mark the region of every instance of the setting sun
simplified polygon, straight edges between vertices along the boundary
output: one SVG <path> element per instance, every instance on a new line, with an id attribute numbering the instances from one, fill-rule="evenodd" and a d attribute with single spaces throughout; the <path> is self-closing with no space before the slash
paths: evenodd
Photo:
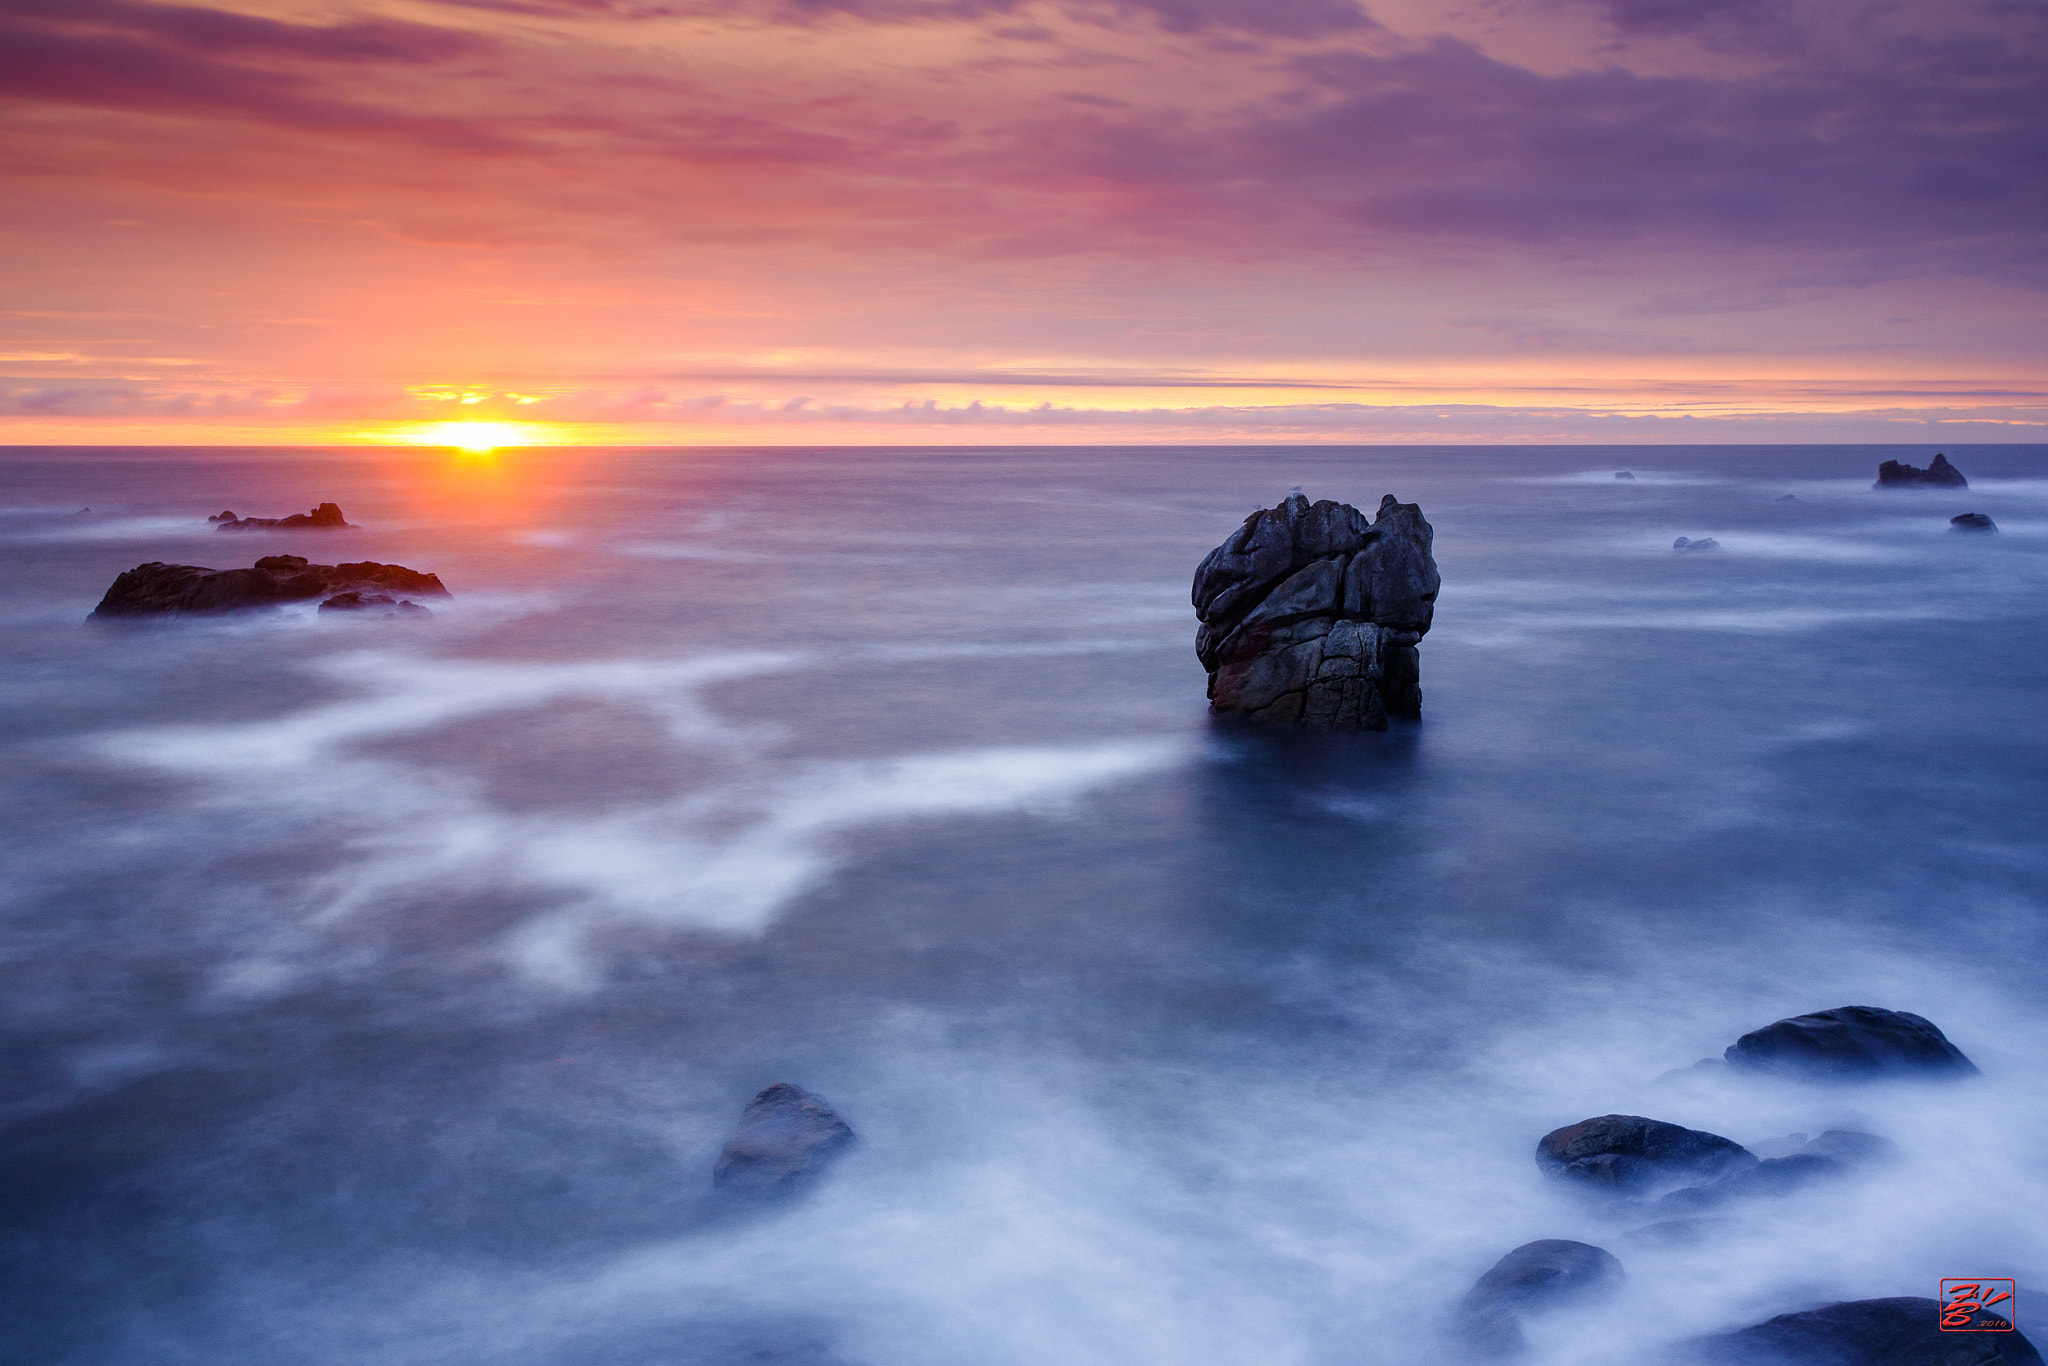
<path id="1" fill-rule="evenodd" d="M 530 423 L 486 421 L 440 421 L 402 430 L 392 434 L 393 438 L 406 444 L 449 447 L 480 453 L 506 447 L 549 443 L 553 438 L 546 428 Z"/>

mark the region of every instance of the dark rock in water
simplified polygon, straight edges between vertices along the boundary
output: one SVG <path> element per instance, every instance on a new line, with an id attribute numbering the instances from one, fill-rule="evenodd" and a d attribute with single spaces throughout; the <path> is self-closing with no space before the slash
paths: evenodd
<path id="1" fill-rule="evenodd" d="M 1690 1247 L 1721 1237 L 1740 1233 L 1751 1227 L 1742 1220 L 1718 1217 L 1687 1217 L 1664 1220 L 1632 1230 L 1624 1236 L 1634 1243 L 1649 1247 Z"/>
<path id="2" fill-rule="evenodd" d="M 1682 536 L 1673 541 L 1673 550 L 1679 552 L 1698 552 L 1719 550 L 1719 543 L 1711 538 L 1701 538 L 1695 541 Z"/>
<path id="3" fill-rule="evenodd" d="M 431 615 L 430 610 L 409 600 L 399 600 L 386 593 L 365 593 L 359 590 L 348 590 L 320 603 L 321 612 L 366 612 L 382 616 L 407 615 Z"/>
<path id="4" fill-rule="evenodd" d="M 1196 651 L 1208 674 L 1212 712 L 1264 721 L 1353 729 L 1385 729 L 1387 716 L 1420 714 L 1418 642 L 1429 628 L 1440 581 L 1431 553 L 1433 531 L 1416 506 L 1386 496 L 1371 523 L 1353 507 L 1327 500 L 1311 504 L 1297 492 L 1275 507 L 1256 512 L 1197 568 L 1192 597 L 1199 622 Z"/>
<path id="5" fill-rule="evenodd" d="M 1750 1198 L 1782 1196 L 1849 1176 L 1858 1170 L 1883 1164 L 1897 1157 L 1897 1146 L 1879 1136 L 1858 1131 L 1830 1130 L 1809 1141 L 1802 1141 L 1785 1150 L 1786 1139 L 1758 1145 L 1752 1150 L 1764 1155 L 1761 1161 L 1710 1183 L 1670 1192 L 1655 1207 L 1664 1213 L 1685 1213 Z"/>
<path id="6" fill-rule="evenodd" d="M 1528 1243 L 1509 1252 L 1477 1281 L 1458 1307 L 1458 1334 L 1472 1355 L 1501 1359 L 1518 1353 L 1523 1345 L 1518 1316 L 1543 1313 L 1581 1302 L 1617 1288 L 1625 1278 L 1620 1262 L 1603 1248 L 1575 1241 L 1547 1239 Z"/>
<path id="7" fill-rule="evenodd" d="M 1798 501 L 1795 494 L 1788 494 L 1779 496 L 1775 501 Z"/>
<path id="8" fill-rule="evenodd" d="M 1879 468 L 1878 478 L 1872 487 L 1877 489 L 1908 487 L 1968 487 L 1967 481 L 1960 471 L 1947 461 L 1945 455 L 1937 454 L 1930 466 L 1924 470 L 1892 460 L 1883 461 Z"/>
<path id="9" fill-rule="evenodd" d="M 1801 1313 L 1786 1314 L 1742 1330 L 1687 1342 L 1676 1355 L 1678 1360 L 1703 1366 L 2039 1366 L 2043 1359 L 2021 1332 L 1996 1330 L 2011 1321 L 1989 1311 L 1972 1317 L 1969 1331 L 1942 1331 L 1938 1302 L 1927 1298 L 1901 1297 L 1837 1303 Z"/>
<path id="10" fill-rule="evenodd" d="M 1997 532 L 1996 523 L 1988 515 L 1979 513 L 1967 513 L 1950 518 L 1950 530 L 1957 532 Z"/>
<path id="11" fill-rule="evenodd" d="M 207 519 L 216 524 L 216 531 L 334 529 L 359 529 L 346 522 L 337 504 L 328 502 L 320 504 L 308 513 L 291 515 L 277 519 L 255 518 L 236 518 L 230 511 Z"/>
<path id="12" fill-rule="evenodd" d="M 725 1145 L 712 1174 L 715 1187 L 729 1194 L 757 1198 L 774 1197 L 796 1193 L 855 1142 L 854 1132 L 818 1097 L 788 1083 L 778 1083 L 761 1092 L 746 1106 L 739 1125 Z"/>
<path id="13" fill-rule="evenodd" d="M 1635 477 L 1632 472 L 1626 471 L 1617 471 L 1614 475 L 1615 480 L 1620 481 L 1634 481 Z"/>
<path id="14" fill-rule="evenodd" d="M 1600 1247 L 1570 1240 L 1546 1239 L 1525 1244 L 1507 1253 L 1478 1280 L 1459 1305 L 1459 1317 L 1471 1320 L 1499 1317 L 1506 1314 L 1536 1312 L 1561 1306 L 1597 1292 L 1614 1288 L 1624 1279 L 1620 1261 Z"/>
<path id="15" fill-rule="evenodd" d="M 1624 1194 L 1648 1192 L 1658 1187 L 1722 1176 L 1740 1167 L 1755 1166 L 1756 1158 L 1737 1143 L 1720 1136 L 1638 1116 L 1610 1115 L 1590 1119 L 1553 1131 L 1540 1141 L 1535 1155 L 1538 1166 L 1548 1176 Z"/>
<path id="16" fill-rule="evenodd" d="M 1948 1076 L 1976 1075 L 1979 1069 L 1928 1020 L 1913 1014 L 1866 1006 L 1849 1006 L 1785 1019 L 1743 1036 L 1725 1051 L 1726 1060 L 1735 1067 L 1815 1079 L 1864 1079 L 1905 1075 Z"/>
<path id="17" fill-rule="evenodd" d="M 252 568 L 217 571 L 206 567 L 151 562 L 119 574 L 92 615 L 95 619 L 185 612 L 212 613 L 272 606 L 353 591 L 387 591 L 422 596 L 449 597 L 437 576 L 375 561 L 315 566 L 299 555 L 263 556 Z"/>

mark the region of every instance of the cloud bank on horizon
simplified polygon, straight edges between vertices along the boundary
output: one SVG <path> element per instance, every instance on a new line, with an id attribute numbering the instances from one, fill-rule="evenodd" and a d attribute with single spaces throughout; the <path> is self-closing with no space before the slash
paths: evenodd
<path id="1" fill-rule="evenodd" d="M 565 440 L 907 441 L 1288 440 L 2030 440 L 2048 426 L 2042 326 L 2048 269 L 2048 3 L 1980 0 L 1939 7 L 1842 0 L 869 0 L 0 0 L 1 231 L 0 441 L 327 440 L 449 419 L 522 420 Z"/>

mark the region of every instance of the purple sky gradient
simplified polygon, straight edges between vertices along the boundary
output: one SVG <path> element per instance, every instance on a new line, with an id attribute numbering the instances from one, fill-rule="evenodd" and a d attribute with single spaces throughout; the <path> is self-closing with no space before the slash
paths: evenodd
<path id="1" fill-rule="evenodd" d="M 2048 295 L 2048 2 L 2020 0 L 1915 7 L 1864 0 L 1409 0 L 1366 8 L 1341 0 L 292 0 L 0 0 L 0 147 L 9 193 L 0 199 L 0 441 L 329 439 L 452 417 L 562 424 L 565 439 L 806 441 L 1231 439 L 1444 440 L 2032 440 L 2048 425 L 2042 367 Z"/>

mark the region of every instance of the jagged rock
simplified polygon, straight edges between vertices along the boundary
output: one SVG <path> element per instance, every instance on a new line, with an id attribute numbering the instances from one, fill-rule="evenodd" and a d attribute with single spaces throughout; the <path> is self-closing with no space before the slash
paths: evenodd
<path id="1" fill-rule="evenodd" d="M 1701 1366 L 2041 1366 L 2042 1357 L 2020 1331 L 1942 1331 L 1938 1302 L 1917 1296 L 1840 1302 L 1805 1312 L 1782 1315 L 1735 1332 L 1690 1341 L 1675 1354 L 1679 1360 Z M 1996 1315 L 1979 1312 L 1971 1322 L 1991 1330 Z"/>
<path id="2" fill-rule="evenodd" d="M 1481 1277 L 1460 1303 L 1457 1313 L 1458 1334 L 1473 1355 L 1494 1358 L 1513 1356 L 1524 1346 L 1518 1317 L 1547 1312 L 1615 1290 L 1625 1278 L 1620 1262 L 1604 1249 L 1577 1241 L 1548 1239 L 1527 1243 L 1510 1251 Z"/>
<path id="3" fill-rule="evenodd" d="M 334 529 L 359 529 L 346 521 L 337 503 L 325 502 L 305 514 L 294 514 L 275 519 L 257 518 L 237 518 L 229 511 L 207 519 L 216 524 L 215 531 Z"/>
<path id="4" fill-rule="evenodd" d="M 1694 540 L 1681 536 L 1674 541 L 1673 548 L 1675 552 L 1701 552 L 1719 550 L 1719 543 L 1711 538 L 1702 538 Z"/>
<path id="5" fill-rule="evenodd" d="M 1979 513 L 1967 513 L 1950 518 L 1950 530 L 1954 532 L 1996 532 L 1998 529 L 1994 521 L 1988 515 Z"/>
<path id="6" fill-rule="evenodd" d="M 387 590 L 419 596 L 449 597 L 437 576 L 375 561 L 315 566 L 299 555 L 261 557 L 252 568 L 217 571 L 206 567 L 150 562 L 118 575 L 91 616 L 105 618 L 185 612 L 212 613 L 273 606 L 356 590 Z"/>
<path id="7" fill-rule="evenodd" d="M 1922 469 L 1893 460 L 1883 461 L 1879 468 L 1877 481 L 1871 486 L 1876 489 L 1908 487 L 1946 487 L 1965 488 L 1969 486 L 1962 473 L 1946 460 L 1945 454 L 1937 454 L 1930 466 Z"/>
<path id="8" fill-rule="evenodd" d="M 1357 509 L 1328 500 L 1313 503 L 1297 492 L 1273 508 L 1254 512 L 1233 536 L 1204 559 L 1195 576 L 1192 597 L 1199 623 L 1196 651 L 1208 674 L 1212 712 L 1270 722 L 1294 722 L 1333 728 L 1384 730 L 1388 714 L 1414 716 L 1420 713 L 1419 662 L 1415 646 L 1429 628 L 1440 581 L 1431 553 L 1432 529 L 1415 504 L 1403 504 L 1387 494 L 1370 524 Z"/>
<path id="9" fill-rule="evenodd" d="M 1621 1194 L 1647 1193 L 1661 1187 L 1722 1176 L 1738 1168 L 1756 1165 L 1756 1158 L 1740 1145 L 1720 1136 L 1638 1116 L 1610 1115 L 1589 1119 L 1554 1131 L 1539 1141 L 1535 1161 L 1546 1176 Z"/>
<path id="10" fill-rule="evenodd" d="M 1904 1075 L 1953 1076 L 1976 1075 L 1979 1069 L 1929 1021 L 1917 1015 L 1868 1006 L 1847 1006 L 1784 1019 L 1743 1036 L 1723 1055 L 1731 1065 L 1742 1069 L 1774 1072 L 1809 1079 L 1860 1079 Z"/>
<path id="11" fill-rule="evenodd" d="M 1618 481 L 1635 481 L 1635 476 L 1629 471 L 1616 471 L 1613 478 Z"/>
<path id="12" fill-rule="evenodd" d="M 769 1199 L 795 1193 L 808 1184 L 855 1141 L 854 1131 L 820 1098 L 792 1084 L 778 1083 L 759 1093 L 743 1111 L 740 1124 L 724 1146 L 713 1173 L 714 1186 L 730 1195 Z"/>

